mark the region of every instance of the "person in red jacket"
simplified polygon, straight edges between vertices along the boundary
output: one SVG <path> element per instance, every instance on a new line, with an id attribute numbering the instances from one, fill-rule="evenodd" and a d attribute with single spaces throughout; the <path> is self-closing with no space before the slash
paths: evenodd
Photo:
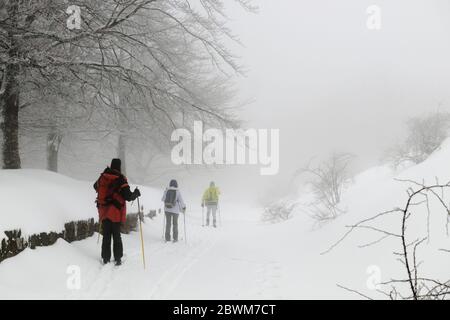
<path id="1" fill-rule="evenodd" d="M 106 168 L 99 178 L 94 184 L 94 188 L 97 193 L 97 205 L 99 216 L 99 220 L 102 226 L 103 233 L 102 250 L 101 254 L 104 264 L 109 263 L 111 256 L 111 236 L 113 239 L 113 252 L 116 264 L 121 266 L 121 259 L 123 255 L 123 247 L 120 232 L 121 224 L 126 222 L 126 201 L 133 201 L 141 195 L 137 187 L 132 193 L 126 177 L 121 172 L 121 159 L 113 159 L 110 166 Z"/>

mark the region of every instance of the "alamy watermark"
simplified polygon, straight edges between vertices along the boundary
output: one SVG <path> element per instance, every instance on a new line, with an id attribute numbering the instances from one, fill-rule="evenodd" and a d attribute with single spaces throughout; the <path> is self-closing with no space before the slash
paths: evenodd
<path id="1" fill-rule="evenodd" d="M 366 285 L 369 290 L 378 290 L 380 289 L 381 279 L 381 269 L 379 266 L 375 265 L 370 265 L 366 270 L 366 272 L 369 276 L 366 281 Z"/>
<path id="2" fill-rule="evenodd" d="M 382 11 L 380 6 L 376 5 L 370 5 L 366 10 L 367 18 L 366 23 L 366 27 L 370 30 L 381 30 L 382 24 Z M 71 5 L 67 8 L 66 12 L 69 16 L 66 21 L 66 25 L 69 30 L 80 30 L 82 22 L 81 12 L 81 8 L 77 5 Z"/>
<path id="3" fill-rule="evenodd" d="M 69 30 L 80 30 L 82 21 L 81 14 L 81 9 L 79 6 L 75 5 L 71 5 L 67 8 L 66 12 L 69 16 L 66 21 L 66 25 Z"/>
<path id="4" fill-rule="evenodd" d="M 381 8 L 377 5 L 370 5 L 366 10 L 367 18 L 366 25 L 369 30 L 377 30 L 375 31 L 381 30 L 382 24 L 382 12 Z"/>
<path id="5" fill-rule="evenodd" d="M 204 124 L 200 121 L 195 121 L 193 131 L 184 128 L 174 130 L 171 136 L 171 142 L 178 142 L 173 148 L 171 154 L 172 163 L 179 165 L 260 165 L 260 175 L 276 175 L 279 170 L 279 129 L 227 129 L 223 130 L 214 128 L 210 128 L 204 131 Z"/>
<path id="6" fill-rule="evenodd" d="M 81 288 L 81 268 L 77 265 L 69 265 L 66 270 L 66 275 L 67 273 L 68 277 L 66 281 L 66 286 L 68 290 L 80 290 Z"/>

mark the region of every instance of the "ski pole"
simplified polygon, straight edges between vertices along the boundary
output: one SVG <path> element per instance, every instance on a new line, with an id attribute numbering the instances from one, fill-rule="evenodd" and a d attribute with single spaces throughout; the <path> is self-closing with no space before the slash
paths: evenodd
<path id="1" fill-rule="evenodd" d="M 97 244 L 99 244 L 102 227 L 102 223 L 100 219 L 99 222 L 98 235 Z"/>
<path id="2" fill-rule="evenodd" d="M 222 225 L 221 212 L 219 204 L 218 205 L 218 209 L 219 219 L 219 223 L 221 227 Z"/>
<path id="3" fill-rule="evenodd" d="M 183 212 L 184 218 L 184 234 L 185 242 L 187 245 L 187 239 L 186 224 L 186 211 Z"/>
<path id="4" fill-rule="evenodd" d="M 139 197 L 137 198 L 138 206 L 138 211 L 139 219 L 140 231 L 141 245 L 142 253 L 143 263 L 144 271 L 146 266 L 145 259 L 145 253 L 143 237 L 142 224 L 141 218 L 140 205 Z"/>
<path id="5" fill-rule="evenodd" d="M 162 235 L 162 239 L 165 240 L 165 236 L 166 220 L 166 215 L 164 211 L 163 216 L 163 226 L 162 231 L 163 229 Z"/>
<path id="6" fill-rule="evenodd" d="M 204 205 L 202 205 L 202 227 L 206 226 L 205 225 L 204 220 Z"/>

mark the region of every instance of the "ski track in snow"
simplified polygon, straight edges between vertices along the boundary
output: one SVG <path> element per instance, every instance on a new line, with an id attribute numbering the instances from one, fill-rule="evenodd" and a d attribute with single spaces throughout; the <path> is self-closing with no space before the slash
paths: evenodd
<path id="1" fill-rule="evenodd" d="M 256 294 L 257 298 L 264 299 L 282 299 L 281 289 L 279 283 L 283 273 L 282 266 L 279 262 L 272 261 L 266 263 L 260 264 L 256 271 L 257 275 L 257 282 L 258 284 Z"/>
<path id="2" fill-rule="evenodd" d="M 169 299 L 179 294 L 177 288 L 187 279 L 191 277 L 199 281 L 204 281 L 201 268 L 210 263 L 209 259 L 215 259 L 214 248 L 218 243 L 226 243 L 239 249 L 239 239 L 234 239 L 230 233 L 231 229 L 226 227 L 214 229 L 191 224 L 188 228 L 189 243 L 185 242 L 181 237 L 179 243 L 166 243 L 161 238 L 157 240 L 149 239 L 145 241 L 147 269 L 143 272 L 139 238 L 139 233 L 132 234 L 132 239 L 134 246 L 125 245 L 124 265 L 116 267 L 112 264 L 99 267 L 96 272 L 93 283 L 88 287 L 82 298 L 106 299 L 116 298 L 119 290 L 121 298 L 156 299 Z M 237 296 L 250 296 L 260 299 L 282 299 L 282 291 L 280 284 L 283 272 L 282 264 L 274 260 L 251 260 L 244 258 L 223 256 L 225 260 L 233 261 L 245 267 L 250 277 L 251 273 L 254 278 L 244 285 L 237 280 L 234 285 Z M 142 272 L 140 280 L 133 284 L 140 287 L 128 289 L 125 285 L 118 288 L 120 283 L 127 283 L 131 273 Z M 227 272 L 223 270 L 217 270 L 219 278 L 221 272 Z M 193 270 L 198 263 L 200 270 Z M 184 231 L 181 226 L 180 235 L 184 235 Z M 234 240 L 230 242 L 230 236 Z M 210 279 L 214 282 L 218 279 Z"/>
<path id="3" fill-rule="evenodd" d="M 149 299 L 167 299 L 177 286 L 186 274 L 188 270 L 211 250 L 219 239 L 215 238 L 210 244 L 208 241 L 202 241 L 205 243 L 200 243 L 197 248 L 190 252 L 188 251 L 184 259 L 183 259 L 165 272 L 159 279 L 152 290 L 149 295 Z"/>
<path id="4" fill-rule="evenodd" d="M 105 292 L 108 285 L 112 282 L 114 274 L 114 267 L 112 263 L 102 266 L 98 276 L 97 275 L 97 280 L 94 281 L 88 290 L 90 296 L 94 298 L 98 298 L 102 296 Z"/>
<path id="5" fill-rule="evenodd" d="M 186 275 L 187 271 L 205 256 L 215 245 L 221 236 L 221 229 L 212 230 L 188 224 L 189 242 L 185 244 L 183 227 L 180 228 L 180 241 L 176 243 L 167 243 L 159 238 L 157 242 L 153 239 L 145 239 L 146 259 L 147 269 L 143 271 L 139 234 L 138 232 L 132 234 L 131 239 L 124 243 L 124 254 L 122 266 L 116 267 L 113 261 L 106 265 L 99 264 L 82 273 L 90 284 L 80 292 L 74 291 L 65 298 L 72 299 L 107 299 L 117 297 L 117 291 L 121 291 L 120 296 L 124 298 L 159 299 L 168 299 L 179 283 Z M 143 288 L 132 288 L 127 293 L 127 288 L 122 287 L 118 290 L 117 283 L 126 283 L 128 277 L 134 271 L 143 272 L 141 281 L 135 283 Z M 139 246 L 129 246 L 131 241 Z M 141 294 L 136 297 L 136 291 Z M 167 263 L 174 263 L 167 267 Z M 144 233 L 147 231 L 144 224 Z"/>

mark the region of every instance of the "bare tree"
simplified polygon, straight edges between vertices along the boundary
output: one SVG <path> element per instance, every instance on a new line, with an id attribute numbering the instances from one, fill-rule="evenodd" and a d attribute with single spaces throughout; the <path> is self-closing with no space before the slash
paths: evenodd
<path id="1" fill-rule="evenodd" d="M 421 163 L 440 147 L 442 143 L 448 136 L 448 131 L 450 124 L 450 117 L 448 113 L 434 112 L 425 117 L 418 117 L 412 118 L 407 121 L 407 136 L 404 142 L 396 146 L 387 152 L 386 158 L 396 167 L 405 162 L 411 162 L 415 164 Z"/>
<path id="2" fill-rule="evenodd" d="M 407 191 L 408 197 L 404 206 L 380 213 L 372 217 L 363 220 L 353 225 L 347 226 L 349 229 L 341 239 L 340 239 L 322 254 L 328 253 L 347 238 L 351 233 L 358 229 L 370 230 L 380 235 L 380 239 L 365 245 L 361 247 L 366 247 L 377 244 L 388 238 L 393 238 L 398 240 L 400 249 L 393 252 L 403 267 L 405 272 L 405 277 L 401 279 L 392 279 L 386 282 L 381 283 L 384 289 L 377 290 L 381 293 L 392 299 L 408 299 L 419 300 L 444 299 L 450 295 L 450 280 L 441 280 L 428 276 L 424 276 L 420 274 L 419 267 L 424 262 L 419 260 L 418 255 L 419 247 L 430 238 L 430 230 L 429 226 L 431 201 L 437 202 L 445 212 L 447 216 L 447 236 L 450 209 L 445 200 L 444 195 L 445 190 L 450 189 L 450 182 L 442 185 L 436 178 L 436 184 L 428 185 L 410 180 L 398 180 L 402 182 L 407 182 L 415 186 L 415 189 L 411 187 Z M 413 236 L 407 234 L 408 228 L 408 222 L 414 214 L 414 209 L 425 205 L 427 212 L 427 233 L 424 237 L 415 235 Z M 397 231 L 390 231 L 375 224 L 388 216 L 394 216 L 398 218 Z M 357 291 L 340 286 L 342 288 L 357 293 Z"/>
<path id="3" fill-rule="evenodd" d="M 311 209 L 312 213 L 312 218 L 319 222 L 324 222 L 337 217 L 343 210 L 339 206 L 343 189 L 349 181 L 350 177 L 349 167 L 354 156 L 347 153 L 334 153 L 326 160 L 315 166 L 310 163 L 307 167 L 301 169 L 296 172 L 295 176 L 304 175 L 309 175 L 307 183 L 311 187 L 315 200 L 308 205 Z"/>
<path id="4" fill-rule="evenodd" d="M 5 0 L 0 5 L 0 106 L 3 117 L 3 159 L 5 168 L 19 168 L 21 163 L 19 153 L 19 111 L 22 104 L 29 105 L 33 100 L 27 100 L 27 93 L 50 84 L 54 87 L 73 85 L 74 95 L 79 96 L 86 107 L 91 107 L 100 115 L 104 115 L 109 120 L 119 114 L 127 117 L 131 114 L 149 124 L 154 120 L 161 127 L 176 126 L 181 114 L 196 116 L 221 123 L 232 121 L 223 100 L 218 105 L 211 98 L 211 93 L 229 87 L 230 72 L 241 72 L 236 59 L 225 47 L 224 37 L 235 38 L 226 27 L 226 18 L 223 1 L 215 0 L 187 1 L 169 0 L 165 1 L 147 0 L 77 0 L 70 3 L 81 8 L 83 20 L 80 30 L 70 30 L 66 28 L 67 6 L 64 2 L 56 0 L 24 1 L 19 0 Z M 133 104 L 125 103 L 123 97 L 124 93 L 133 95 Z M 253 9 L 247 0 L 235 0 L 246 9 Z M 117 91 L 122 95 L 119 103 L 115 100 Z M 33 104 L 30 108 L 36 109 L 39 105 Z M 55 96 L 62 90 L 55 90 Z"/>

